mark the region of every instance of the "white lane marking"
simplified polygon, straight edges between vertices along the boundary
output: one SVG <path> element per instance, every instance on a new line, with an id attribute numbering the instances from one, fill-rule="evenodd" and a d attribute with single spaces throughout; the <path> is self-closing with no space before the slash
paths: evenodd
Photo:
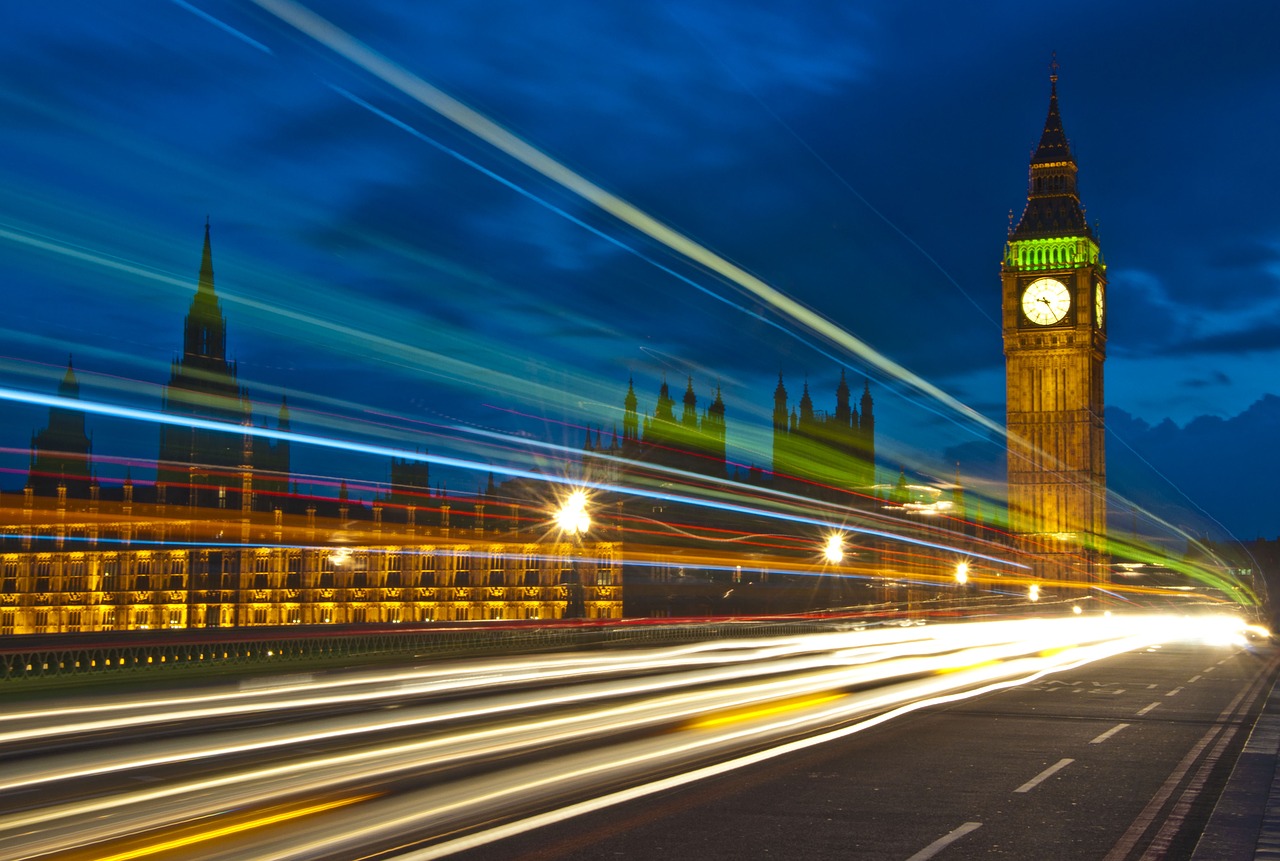
<path id="1" fill-rule="evenodd" d="M 1177 694 L 1183 690 L 1183 687 L 1179 686 L 1179 687 L 1173 689 L 1164 695 L 1167 697 L 1169 697 Z"/>
<path id="2" fill-rule="evenodd" d="M 1206 674 L 1214 671 L 1218 667 L 1214 666 L 1210 666 L 1212 667 L 1205 668 L 1202 672 Z"/>
<path id="3" fill-rule="evenodd" d="M 981 823 L 975 822 L 967 822 L 940 838 L 939 838 L 910 857 L 906 861 L 924 861 L 932 857 L 952 843 L 981 827 Z"/>
<path id="4" fill-rule="evenodd" d="M 1194 683 L 1202 677 L 1199 673 L 1188 680 L 1187 684 Z"/>
<path id="5" fill-rule="evenodd" d="M 1136 716 L 1142 716 L 1149 712 L 1160 705 L 1159 701 L 1156 701 L 1138 711 Z"/>
<path id="6" fill-rule="evenodd" d="M 1110 692 L 1114 695 L 1123 694 L 1125 691 L 1125 689 L 1121 688 L 1120 689 L 1116 689 Z"/>
<path id="7" fill-rule="evenodd" d="M 1026 793 L 1057 772 L 1073 762 L 1073 758 L 1064 758 L 1053 765 L 1047 768 L 1039 774 L 1013 791 L 1016 793 Z"/>
<path id="8" fill-rule="evenodd" d="M 1114 727 L 1102 733 L 1092 740 L 1089 744 L 1099 744 L 1107 740 L 1114 735 L 1130 725 L 1127 723 L 1119 723 Z"/>
<path id="9" fill-rule="evenodd" d="M 1149 684 L 1145 687 L 1147 687 L 1147 689 L 1153 689 L 1157 687 L 1157 685 L 1155 684 Z"/>

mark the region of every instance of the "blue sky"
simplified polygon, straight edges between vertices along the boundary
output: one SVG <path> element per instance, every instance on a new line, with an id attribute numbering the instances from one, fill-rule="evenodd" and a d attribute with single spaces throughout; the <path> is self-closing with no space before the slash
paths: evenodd
<path id="1" fill-rule="evenodd" d="M 856 357 L 825 346 L 774 310 L 614 219 L 251 3 L 197 1 L 25 4 L 9 9 L 0 39 L 0 287 L 5 297 L 3 372 L 19 387 L 50 390 L 71 352 L 90 396 L 153 406 L 181 341 L 181 324 L 194 288 L 205 216 L 211 217 L 215 271 L 241 378 L 267 418 L 286 391 L 301 424 L 330 433 L 448 450 L 462 428 L 495 429 L 580 445 L 582 422 L 612 427 L 630 376 L 648 409 L 663 374 L 681 389 L 690 375 L 703 404 L 720 384 L 729 410 L 730 444 L 744 462 L 763 462 L 773 385 L 782 371 L 794 401 L 807 377 L 820 408 L 832 409 L 839 370 L 871 379 L 886 466 L 949 476 L 954 450 L 983 436 Z M 1049 59 L 1057 51 L 1062 117 L 1080 167 L 1080 191 L 1110 267 L 1107 405 L 1124 411 L 1127 440 L 1108 443 L 1113 457 L 1169 418 L 1195 452 L 1198 416 L 1233 420 L 1280 387 L 1280 211 L 1275 210 L 1279 12 L 1273 2 L 1077 3 L 1066 21 L 1060 4 L 841 2 L 464 2 L 313 2 L 308 7 L 407 71 L 490 118 L 553 158 L 832 320 L 872 347 L 993 419 L 1003 420 L 1003 362 L 998 324 L 999 262 L 1009 215 L 1024 205 L 1027 161 L 1046 116 Z M 1174 484 L 1201 486 L 1246 468 L 1268 476 L 1279 468 L 1253 419 L 1238 421 L 1231 461 L 1190 464 L 1174 456 L 1162 471 Z M 1228 493 L 1205 513 L 1246 538 L 1280 532 L 1263 499 Z M 154 430 L 94 421 L 96 450 L 154 457 Z M 40 410 L 11 406 L 0 444 L 20 449 L 43 420 Z M 300 470 L 340 473 L 327 452 L 299 452 Z M 1124 490 L 1167 497 L 1162 480 L 1145 477 Z M 379 481 L 383 465 L 355 460 L 349 469 Z"/>

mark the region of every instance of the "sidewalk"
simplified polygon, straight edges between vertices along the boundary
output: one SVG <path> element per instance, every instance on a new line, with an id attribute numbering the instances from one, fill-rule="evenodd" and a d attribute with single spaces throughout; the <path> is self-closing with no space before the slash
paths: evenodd
<path id="1" fill-rule="evenodd" d="M 1238 859 L 1254 859 L 1258 861 L 1280 861 L 1280 680 L 1273 686 L 1232 773 L 1195 849 L 1191 861 L 1234 861 Z"/>

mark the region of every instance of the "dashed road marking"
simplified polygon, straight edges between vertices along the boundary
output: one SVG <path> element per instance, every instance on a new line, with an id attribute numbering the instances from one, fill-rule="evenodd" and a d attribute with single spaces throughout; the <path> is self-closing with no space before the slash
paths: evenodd
<path id="1" fill-rule="evenodd" d="M 981 822 L 967 822 L 930 844 L 908 858 L 907 861 L 924 861 L 931 858 L 952 843 L 981 827 Z"/>
<path id="2" fill-rule="evenodd" d="M 1173 689 L 1165 694 L 1166 698 L 1177 694 L 1183 690 L 1183 687 L 1179 686 L 1179 687 Z"/>
<path id="3" fill-rule="evenodd" d="M 1205 668 L 1202 672 L 1206 674 L 1214 671 L 1218 667 L 1214 666 L 1210 666 L 1212 667 Z"/>
<path id="4" fill-rule="evenodd" d="M 1064 758 L 1059 761 L 1025 783 L 1013 791 L 1016 793 L 1026 793 L 1057 772 L 1075 761 L 1071 758 Z"/>
<path id="5" fill-rule="evenodd" d="M 1160 705 L 1160 701 L 1156 701 L 1141 709 L 1135 714 L 1138 716 L 1142 716 L 1146 714 L 1154 709 Z"/>
<path id="6" fill-rule="evenodd" d="M 1198 674 L 1188 680 L 1187 684 L 1194 683 L 1199 680 L 1202 676 Z"/>
<path id="7" fill-rule="evenodd" d="M 1089 744 L 1099 744 L 1107 740 L 1114 735 L 1130 725 L 1127 723 L 1119 723 L 1114 727 L 1102 733 L 1092 740 Z"/>

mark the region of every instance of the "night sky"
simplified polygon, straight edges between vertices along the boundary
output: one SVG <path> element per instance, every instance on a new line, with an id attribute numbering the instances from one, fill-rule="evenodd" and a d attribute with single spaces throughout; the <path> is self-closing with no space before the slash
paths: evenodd
<path id="1" fill-rule="evenodd" d="M 1054 4 L 846 2 L 334 2 L 307 7 L 417 80 L 444 92 L 596 185 L 769 284 L 984 416 L 1004 421 L 998 268 L 1008 223 L 1024 206 L 1028 162 L 1048 109 L 1050 59 L 1057 53 L 1061 115 L 1080 169 L 1080 193 L 1109 265 L 1108 462 L 1112 488 L 1196 534 L 1276 537 L 1280 422 L 1280 167 L 1274 142 L 1280 138 L 1280 7 L 1273 0 Z M 0 34 L 0 328 L 0 385 L 52 394 L 71 353 L 87 400 L 156 409 L 195 286 L 206 215 L 231 354 L 264 422 L 287 393 L 299 430 L 504 464 L 487 431 L 581 447 L 584 423 L 612 432 L 630 377 L 649 412 L 664 374 L 678 399 L 691 375 L 702 407 L 720 385 L 728 410 L 730 457 L 768 466 L 768 421 L 779 371 L 795 403 L 807 378 L 818 408 L 832 410 L 840 371 L 875 395 L 882 479 L 950 480 L 958 460 L 966 482 L 998 488 L 1004 456 L 988 430 L 535 171 L 423 104 L 414 88 L 393 85 L 249 1 L 8 4 Z M 91 417 L 101 476 L 145 478 L 158 433 L 140 422 Z M 315 492 L 338 475 L 386 481 L 386 459 L 296 448 L 295 469 Z M 45 423 L 43 407 L 7 404 L 0 430 L 10 469 L 0 488 L 20 487 L 30 433 Z M 435 468 L 435 480 L 474 490 L 483 476 Z"/>

